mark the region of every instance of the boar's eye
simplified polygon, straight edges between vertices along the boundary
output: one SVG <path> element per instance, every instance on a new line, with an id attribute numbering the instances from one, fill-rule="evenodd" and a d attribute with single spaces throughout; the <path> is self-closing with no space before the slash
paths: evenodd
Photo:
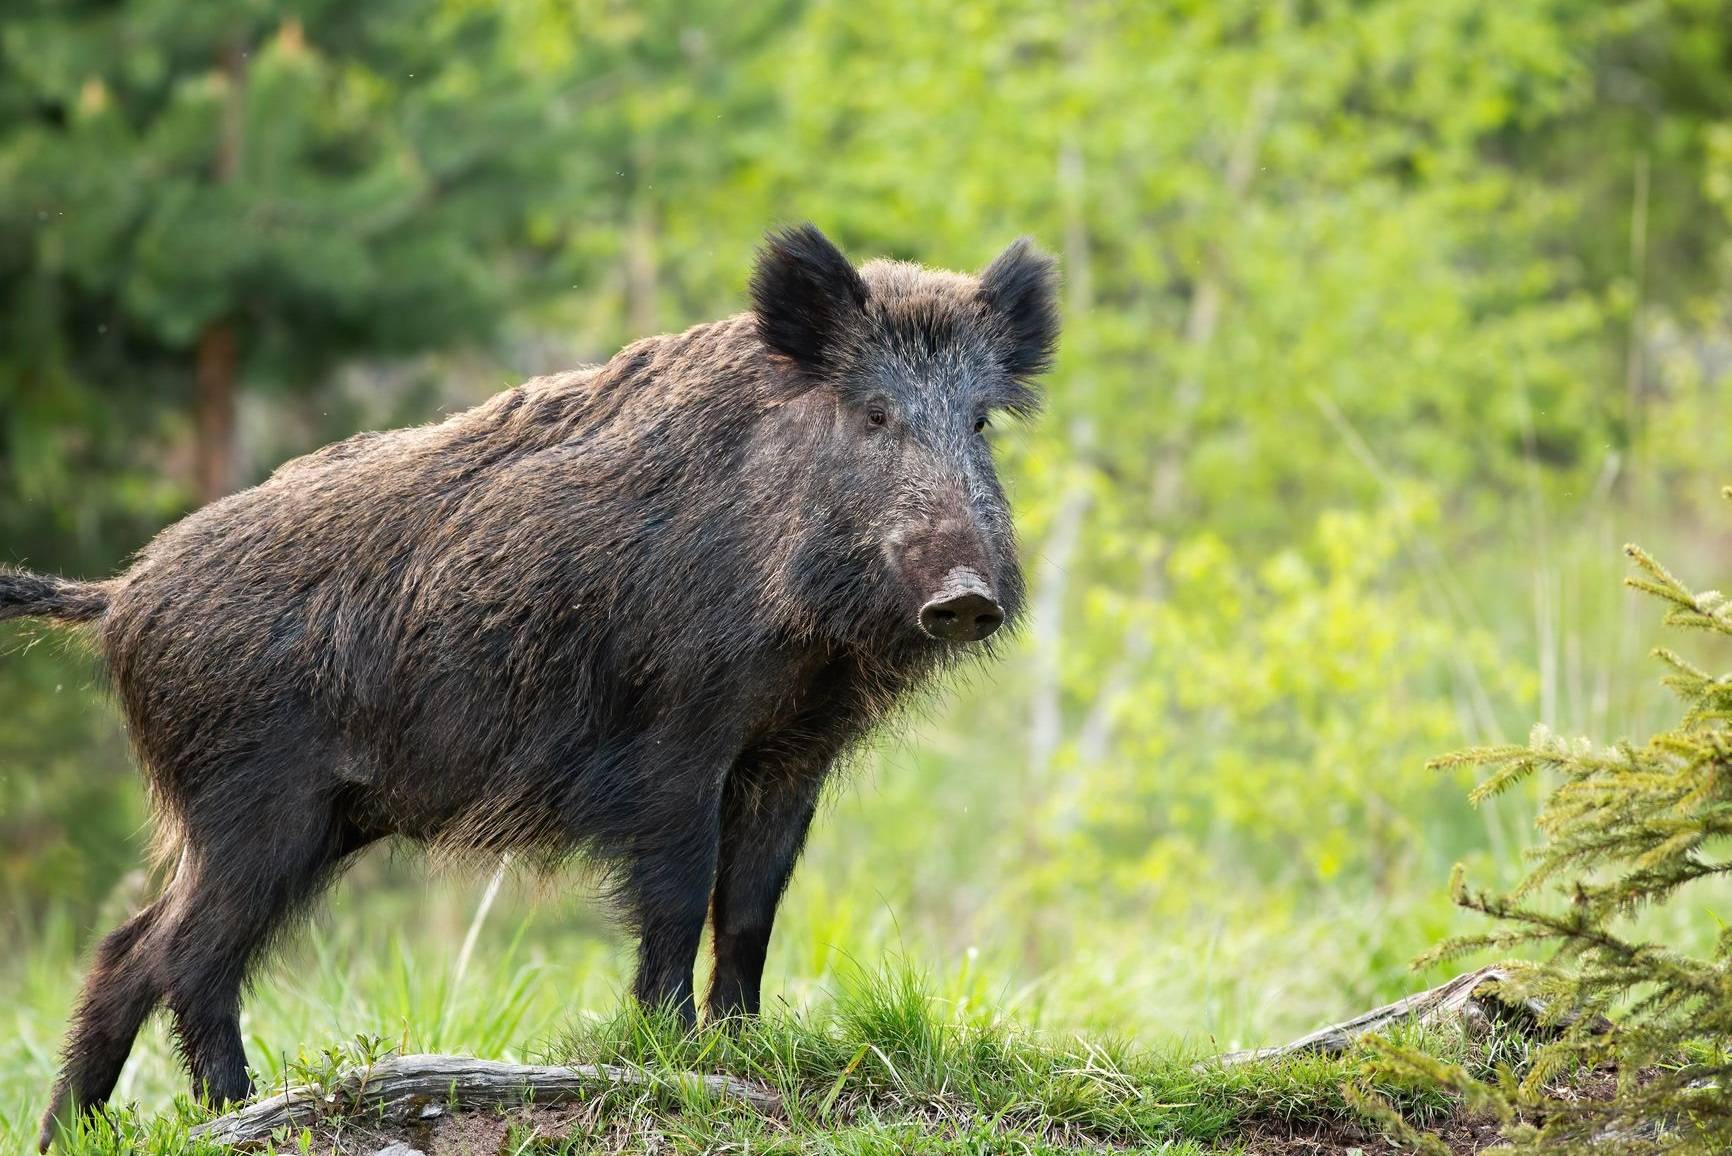
<path id="1" fill-rule="evenodd" d="M 976 416 L 973 426 L 973 431 L 977 434 L 982 433 L 987 427 L 989 423 L 988 417 L 985 414 Z"/>
<path id="2" fill-rule="evenodd" d="M 888 416 L 886 410 L 881 406 L 875 405 L 868 408 L 866 414 L 868 424 L 873 427 L 882 427 L 887 424 Z"/>

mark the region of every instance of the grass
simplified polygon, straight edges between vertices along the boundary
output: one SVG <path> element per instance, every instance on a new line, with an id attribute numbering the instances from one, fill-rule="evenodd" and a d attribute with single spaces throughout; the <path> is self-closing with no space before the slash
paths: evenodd
<path id="1" fill-rule="evenodd" d="M 779 1093 L 787 1118 L 771 1127 L 747 1113 L 668 1112 L 654 1095 L 637 1095 L 627 1108 L 694 1151 L 739 1146 L 753 1138 L 768 1144 L 790 1134 L 817 1150 L 855 1151 L 854 1140 L 911 1133 L 966 1145 L 970 1138 L 991 1137 L 994 1148 L 1057 1151 L 1109 1147 L 1207 1146 L 1230 1140 L 1254 1120 L 1336 1124 L 1355 1114 L 1340 1086 L 1367 1076 L 1360 1059 L 1316 1058 L 1225 1068 L 1208 1062 L 1193 1048 L 1151 1049 L 1120 1039 L 1036 1032 L 990 1009 L 960 1007 L 936 995 L 929 980 L 904 967 L 848 972 L 831 997 L 802 1013 L 778 1013 L 739 1033 L 682 1034 L 629 1008 L 573 1033 L 563 1044 L 563 1056 L 662 1070 L 710 1070 L 757 1081 Z M 1447 1112 L 1448 1102 L 1434 1093 L 1384 1088 L 1421 1120 Z M 1450 1053 L 1450 1042 L 1440 1034 L 1425 1045 Z"/>
<path id="2" fill-rule="evenodd" d="M 1366 1056 L 1313 1057 L 1229 1067 L 1207 1063 L 1191 1048 L 1147 1049 L 1122 1040 L 1038 1032 L 989 1009 L 958 1004 L 937 994 L 932 980 L 904 966 L 844 970 L 830 993 L 804 1010 L 778 1009 L 745 1028 L 683 1032 L 675 1023 L 622 1004 L 609 1016 L 582 1021 L 548 1046 L 543 1060 L 614 1063 L 655 1073 L 718 1072 L 752 1080 L 777 1092 L 785 1110 L 774 1118 L 675 1080 L 608 1090 L 574 1109 L 511 1113 L 462 1125 L 487 1139 L 479 1150 L 516 1153 L 659 1152 L 990 1152 L 1057 1153 L 1119 1149 L 1195 1153 L 1236 1150 L 1252 1135 L 1284 1130 L 1352 1136 L 1377 1129 L 1355 1104 L 1351 1089 L 1370 1089 L 1419 1125 L 1443 1120 L 1453 1105 L 1439 1092 L 1379 1082 Z M 78 1154 L 216 1152 L 187 1138 L 187 1129 L 204 1115 L 181 1099 L 164 1115 L 125 1112 L 85 1130 L 68 1150 Z M 335 1120 L 279 1141 L 279 1151 L 373 1152 L 381 1138 L 363 1120 Z M 319 1082 L 345 1063 L 365 1063 L 392 1049 L 390 1041 L 363 1039 L 339 1050 L 289 1065 L 288 1079 Z M 1457 1033 L 1411 1031 L 1404 1040 L 1454 1063 L 1491 1053 Z"/>

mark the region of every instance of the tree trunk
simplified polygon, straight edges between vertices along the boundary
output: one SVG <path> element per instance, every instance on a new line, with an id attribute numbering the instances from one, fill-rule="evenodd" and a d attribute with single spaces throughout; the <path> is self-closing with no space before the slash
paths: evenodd
<path id="1" fill-rule="evenodd" d="M 1189 356 L 1187 371 L 1175 385 L 1173 426 L 1156 446 L 1150 496 L 1151 521 L 1156 530 L 1170 529 L 1182 506 L 1185 470 L 1194 440 L 1197 413 L 1202 399 L 1202 361 L 1214 343 L 1222 309 L 1228 270 L 1219 243 L 1211 247 L 1199 280 L 1191 296 L 1183 329 L 1183 344 Z M 1133 630 L 1080 729 L 1079 755 L 1094 763 L 1102 759 L 1109 748 L 1118 722 L 1113 713 L 1127 691 L 1136 670 L 1151 650 L 1154 642 L 1147 630 Z M 1278 102 L 1279 87 L 1267 78 L 1253 90 L 1245 120 L 1230 149 L 1222 179 L 1227 205 L 1236 208 L 1246 197 L 1255 174 L 1263 142 Z M 1155 602 L 1164 596 L 1162 572 L 1166 562 L 1165 550 L 1145 563 L 1137 588 L 1140 601 Z"/>
<path id="2" fill-rule="evenodd" d="M 200 336 L 196 353 L 196 465 L 198 492 L 201 502 L 207 503 L 231 493 L 235 484 L 235 435 L 237 343 L 233 324 L 220 320 L 209 324 Z"/>
<path id="3" fill-rule="evenodd" d="M 653 203 L 644 189 L 640 188 L 633 193 L 625 259 L 625 284 L 628 322 L 634 339 L 654 335 L 660 329 L 657 286 L 656 225 Z"/>
<path id="4" fill-rule="evenodd" d="M 199 336 L 195 357 L 196 407 L 196 478 L 200 502 L 207 503 L 229 494 L 236 485 L 236 383 L 238 344 L 234 323 L 224 316 L 209 322 Z M 240 176 L 245 112 L 246 56 L 244 45 L 237 39 L 226 46 L 219 64 L 226 87 L 221 130 L 214 158 L 214 181 L 219 185 L 233 184 Z"/>

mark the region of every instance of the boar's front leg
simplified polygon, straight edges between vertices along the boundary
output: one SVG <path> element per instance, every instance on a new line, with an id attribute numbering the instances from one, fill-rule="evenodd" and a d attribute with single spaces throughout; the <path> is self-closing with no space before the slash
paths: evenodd
<path id="1" fill-rule="evenodd" d="M 649 741 L 654 754 L 641 765 L 641 791 L 618 798 L 630 809 L 629 828 L 613 856 L 620 865 L 618 893 L 628 923 L 638 936 L 637 968 L 633 996 L 644 1008 L 670 1010 L 688 1025 L 695 1023 L 693 970 L 714 883 L 718 850 L 722 772 L 716 769 L 713 754 L 693 757 L 681 764 L 671 753 L 677 749 L 695 755 L 687 743 Z"/>
<path id="2" fill-rule="evenodd" d="M 800 853 L 818 800 L 823 775 L 810 772 L 787 774 L 787 768 L 767 768 L 744 759 L 730 775 L 724 792 L 720 857 L 712 908 L 715 965 L 707 1006 L 707 1018 L 713 1022 L 759 1012 L 762 979 L 775 912 Z"/>

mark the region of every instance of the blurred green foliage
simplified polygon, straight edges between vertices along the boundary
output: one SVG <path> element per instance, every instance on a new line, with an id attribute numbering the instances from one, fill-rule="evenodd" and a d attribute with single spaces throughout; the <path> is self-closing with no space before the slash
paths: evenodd
<path id="1" fill-rule="evenodd" d="M 75 3 L 15 0 L 0 19 L 0 559 L 68 573 L 102 574 L 197 499 L 201 340 L 222 325 L 234 339 L 239 482 L 357 427 L 426 420 L 532 374 L 606 356 L 631 338 L 739 310 L 753 248 L 768 225 L 811 218 L 851 251 L 974 269 L 1024 231 L 1058 253 L 1065 271 L 1066 332 L 1043 421 L 995 434 L 1025 540 L 1036 613 L 1012 659 L 877 748 L 816 837 L 799 911 L 842 932 L 882 903 L 909 939 L 954 951 L 981 944 L 1020 982 L 1066 971 L 1158 1001 L 1148 969 L 1247 965 L 1357 935 L 1354 961 L 1307 977 L 1271 975 L 1302 1020 L 1318 1000 L 1399 986 L 1406 959 L 1449 926 L 1442 873 L 1464 857 L 1508 878 L 1529 838 L 1520 808 L 1479 817 L 1423 761 L 1438 750 L 1518 734 L 1532 717 L 1587 733 L 1636 732 L 1659 700 L 1633 670 L 1642 639 L 1608 589 L 1615 541 L 1638 535 L 1683 563 L 1723 546 L 1698 520 L 1729 464 L 1724 433 L 1732 406 L 1732 5 L 1716 0 L 1189 0 L 1163 4 L 695 2 Z M 8 921 L 84 925 L 138 855 L 143 805 L 89 660 L 25 626 L 6 632 L 0 666 L 0 827 Z M 1189 1003 L 1195 1030 L 1220 987 Z"/>

